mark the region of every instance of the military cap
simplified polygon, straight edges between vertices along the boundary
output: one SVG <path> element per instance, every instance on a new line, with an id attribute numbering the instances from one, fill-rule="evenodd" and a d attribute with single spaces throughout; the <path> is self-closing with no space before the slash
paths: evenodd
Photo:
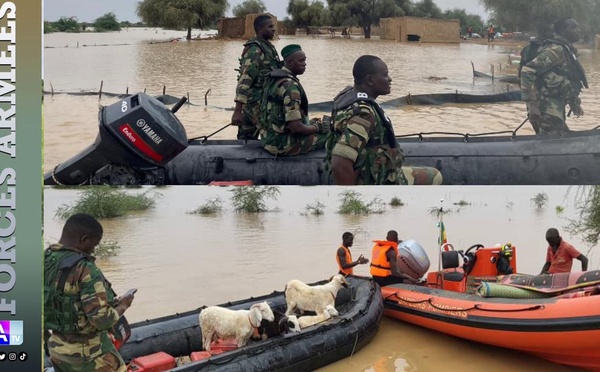
<path id="1" fill-rule="evenodd" d="M 300 45 L 296 44 L 291 44 L 284 47 L 281 52 L 281 56 L 284 58 L 286 58 L 291 55 L 298 51 L 301 51 L 302 49 Z"/>

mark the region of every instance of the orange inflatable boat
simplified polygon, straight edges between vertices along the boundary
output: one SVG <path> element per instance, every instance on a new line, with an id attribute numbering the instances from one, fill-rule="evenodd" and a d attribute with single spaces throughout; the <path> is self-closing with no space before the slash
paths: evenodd
<path id="1" fill-rule="evenodd" d="M 426 282 L 419 285 L 399 284 L 382 287 L 385 310 L 384 314 L 390 317 L 466 339 L 491 345 L 523 351 L 557 363 L 600 372 L 600 271 L 533 276 L 516 274 L 516 248 L 509 245 L 492 248 L 476 245 L 463 252 L 454 250 L 450 244 L 442 246 L 440 270 L 428 273 Z"/>

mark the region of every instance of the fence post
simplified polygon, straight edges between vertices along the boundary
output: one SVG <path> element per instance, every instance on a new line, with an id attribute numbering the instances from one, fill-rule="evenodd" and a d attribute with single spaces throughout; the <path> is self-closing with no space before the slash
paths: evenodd
<path id="1" fill-rule="evenodd" d="M 211 90 L 212 89 L 208 89 L 206 93 L 205 94 L 205 106 L 207 106 L 207 96 L 210 94 Z"/>

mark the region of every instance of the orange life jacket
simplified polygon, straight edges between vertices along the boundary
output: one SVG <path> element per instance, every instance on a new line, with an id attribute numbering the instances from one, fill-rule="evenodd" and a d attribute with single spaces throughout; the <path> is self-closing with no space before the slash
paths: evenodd
<path id="1" fill-rule="evenodd" d="M 353 275 L 353 268 L 344 269 L 340 261 L 339 255 L 338 255 L 336 250 L 336 259 L 339 267 L 339 271 L 344 275 Z M 352 262 L 352 258 L 350 250 L 346 247 L 342 245 L 340 248 L 344 249 L 346 256 L 346 262 L 344 263 L 348 264 Z"/>
<path id="2" fill-rule="evenodd" d="M 385 240 L 386 241 L 373 241 L 376 243 L 372 250 L 372 258 L 370 268 L 370 272 L 372 276 L 385 277 L 392 276 L 391 267 L 386 255 L 389 248 L 393 249 L 396 255 L 398 254 L 398 243 L 393 242 Z"/>

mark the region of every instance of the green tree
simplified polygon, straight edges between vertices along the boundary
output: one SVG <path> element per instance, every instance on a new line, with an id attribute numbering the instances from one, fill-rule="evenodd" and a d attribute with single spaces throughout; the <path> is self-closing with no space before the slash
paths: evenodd
<path id="1" fill-rule="evenodd" d="M 76 17 L 60 17 L 59 20 L 53 23 L 53 28 L 59 32 L 79 32 L 80 30 L 80 26 Z"/>
<path id="2" fill-rule="evenodd" d="M 291 22 L 292 27 L 299 28 L 306 28 L 308 34 L 308 26 L 323 26 L 326 17 L 324 17 L 327 13 L 324 4 L 320 1 L 309 2 L 309 0 L 290 0 L 288 4 L 287 11 L 292 17 Z"/>
<path id="3" fill-rule="evenodd" d="M 44 30 L 44 34 L 56 32 L 59 31 L 55 28 L 54 23 L 55 22 L 44 21 L 43 30 Z"/>
<path id="4" fill-rule="evenodd" d="M 98 32 L 111 31 L 117 31 L 121 30 L 121 26 L 117 19 L 116 15 L 112 12 L 105 14 L 97 18 L 93 23 L 94 30 Z"/>
<path id="5" fill-rule="evenodd" d="M 518 31 L 529 31 L 535 28 L 539 29 L 542 25 L 554 23 L 558 18 L 565 17 L 571 17 L 577 20 L 580 24 L 584 32 L 584 36 L 588 39 L 600 30 L 600 0 L 530 0 L 526 1 L 518 0 L 480 0 L 480 3 L 490 12 L 497 23 L 496 24 L 501 25 L 508 29 Z"/>
<path id="6" fill-rule="evenodd" d="M 370 38 L 371 30 L 371 25 L 378 25 L 381 18 L 409 15 L 412 8 L 410 1 L 402 0 L 328 0 L 328 7 L 330 11 L 330 18 L 334 25 L 356 25 L 362 27 L 364 32 L 365 38 Z"/>
<path id="7" fill-rule="evenodd" d="M 328 24 L 332 26 L 349 26 L 358 25 L 357 21 L 347 7 L 347 1 L 341 0 L 328 0 Z"/>
<path id="8" fill-rule="evenodd" d="M 443 18 L 443 13 L 439 7 L 431 0 L 423 0 L 415 4 L 414 10 L 412 15 L 416 17 L 431 18 Z"/>
<path id="9" fill-rule="evenodd" d="M 136 11 L 138 16 L 149 26 L 154 27 L 161 27 L 175 29 L 187 29 L 187 39 L 191 40 L 191 30 L 196 27 L 205 28 L 209 25 L 215 24 L 218 18 L 223 17 L 229 6 L 227 0 L 143 0 L 138 3 Z"/>
<path id="10" fill-rule="evenodd" d="M 600 240 L 600 186 L 583 186 L 577 191 L 576 200 L 576 207 L 579 213 L 578 218 L 570 221 L 570 223 L 567 229 L 570 233 L 580 235 L 585 242 L 592 246 L 596 246 Z"/>
<path id="11" fill-rule="evenodd" d="M 461 31 L 465 34 L 467 29 L 470 25 L 474 31 L 479 31 L 484 27 L 484 23 L 480 16 L 475 14 L 471 14 L 467 13 L 464 9 L 454 9 L 450 10 L 446 10 L 444 13 L 444 18 L 449 19 L 458 19 L 460 22 Z"/>
<path id="12" fill-rule="evenodd" d="M 246 0 L 240 4 L 233 7 L 232 12 L 235 17 L 243 17 L 249 14 L 260 13 L 266 13 L 266 7 L 262 0 Z"/>

